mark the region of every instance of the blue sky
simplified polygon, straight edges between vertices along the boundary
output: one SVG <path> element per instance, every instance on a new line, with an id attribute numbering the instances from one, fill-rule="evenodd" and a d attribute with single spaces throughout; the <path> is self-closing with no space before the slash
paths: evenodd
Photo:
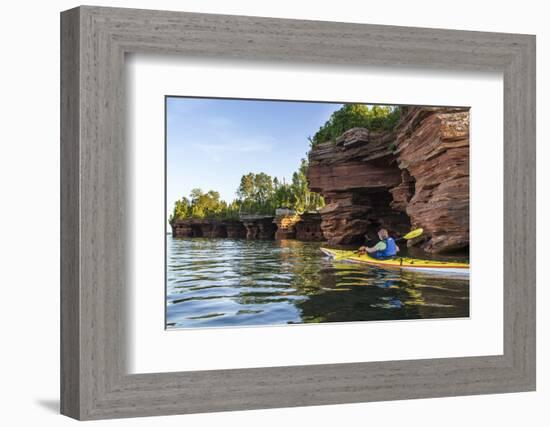
<path id="1" fill-rule="evenodd" d="M 272 176 L 289 181 L 293 172 L 297 170 L 301 159 L 306 157 L 309 146 L 308 136 L 313 135 L 342 104 L 296 102 L 185 98 L 169 97 L 167 102 L 167 211 L 171 212 L 175 201 L 183 196 L 187 197 L 192 189 L 198 187 L 205 191 L 214 190 L 219 191 L 223 200 L 233 201 L 242 174 L 264 172 Z"/>

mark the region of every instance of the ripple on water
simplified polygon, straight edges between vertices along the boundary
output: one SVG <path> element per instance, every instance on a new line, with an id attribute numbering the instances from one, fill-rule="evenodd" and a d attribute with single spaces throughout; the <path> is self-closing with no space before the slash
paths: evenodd
<path id="1" fill-rule="evenodd" d="M 383 270 L 356 264 L 332 262 L 321 254 L 318 243 L 290 241 L 254 241 L 223 239 L 177 239 L 167 236 L 167 299 L 166 322 L 168 328 L 182 328 L 334 322 L 430 318 L 463 317 L 469 316 L 469 288 L 467 280 L 426 276 L 410 273 Z"/>

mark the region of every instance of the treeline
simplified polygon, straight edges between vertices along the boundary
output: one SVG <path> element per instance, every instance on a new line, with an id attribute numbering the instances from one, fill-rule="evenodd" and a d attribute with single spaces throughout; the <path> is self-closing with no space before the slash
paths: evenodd
<path id="1" fill-rule="evenodd" d="M 290 184 L 262 172 L 257 174 L 251 173 L 242 176 L 239 187 L 236 192 L 237 198 L 229 203 L 221 199 L 218 191 L 212 191 L 204 192 L 198 188 L 192 190 L 188 198 L 184 196 L 176 202 L 172 214 L 169 219 L 172 222 L 179 219 L 192 218 L 223 219 L 237 219 L 240 214 L 259 214 L 274 215 L 277 208 L 287 208 L 292 209 L 299 213 L 315 210 L 325 205 L 321 195 L 309 191 L 306 177 L 307 169 L 307 161 L 302 159 L 300 167 L 293 175 Z"/>
<path id="2" fill-rule="evenodd" d="M 169 218 L 170 223 L 178 219 L 193 218 L 210 218 L 227 219 L 238 218 L 240 207 L 236 200 L 229 204 L 220 198 L 219 192 L 211 190 L 205 193 L 201 188 L 195 188 L 190 193 L 189 198 L 183 197 L 175 202 L 173 211 Z"/>
<path id="3" fill-rule="evenodd" d="M 397 106 L 381 106 L 375 105 L 369 108 L 366 104 L 346 104 L 341 108 L 334 112 L 326 123 L 320 127 L 313 137 L 309 137 L 311 146 L 330 141 L 334 141 L 346 131 L 354 127 L 362 127 L 377 131 L 394 129 L 398 122 L 400 117 L 401 109 Z"/>

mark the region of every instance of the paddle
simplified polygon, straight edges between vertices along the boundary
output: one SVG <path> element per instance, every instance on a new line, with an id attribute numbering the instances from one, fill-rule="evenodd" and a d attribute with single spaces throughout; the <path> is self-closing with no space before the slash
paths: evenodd
<path id="1" fill-rule="evenodd" d="M 409 240 L 418 237 L 423 234 L 423 230 L 422 228 L 418 228 L 418 229 L 413 230 L 401 237 L 402 238 L 397 240 L 405 239 L 403 240 Z"/>
<path id="2" fill-rule="evenodd" d="M 413 230 L 412 230 L 397 240 L 410 240 L 415 238 L 418 237 L 423 234 L 423 230 L 422 228 L 418 228 Z M 336 256 L 332 259 L 337 260 L 344 259 L 350 256 L 347 254 L 343 254 L 345 255 Z M 359 251 L 355 250 L 357 251 L 353 251 L 353 253 L 357 253 Z"/>

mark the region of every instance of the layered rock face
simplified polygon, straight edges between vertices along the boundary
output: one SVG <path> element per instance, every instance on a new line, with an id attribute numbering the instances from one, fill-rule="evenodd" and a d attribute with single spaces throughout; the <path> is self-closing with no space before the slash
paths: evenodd
<path id="1" fill-rule="evenodd" d="M 175 223 L 171 223 L 172 233 L 173 237 L 194 237 L 195 232 L 194 232 L 193 228 L 189 222 L 185 221 L 176 221 Z"/>
<path id="2" fill-rule="evenodd" d="M 246 230 L 246 239 L 270 240 L 274 239 L 277 226 L 273 222 L 274 217 L 251 217 L 249 218 L 241 218 L 241 222 L 242 222 Z"/>
<path id="3" fill-rule="evenodd" d="M 448 252 L 469 247 L 469 110 L 465 108 L 432 108 L 410 107 L 403 110 L 401 122 L 397 129 L 397 144 L 396 157 L 400 168 L 408 173 L 403 177 L 401 184 L 393 192 L 395 208 L 403 209 L 404 200 L 407 200 L 405 210 L 411 220 L 413 227 L 423 227 L 426 238 L 422 246 L 428 252 Z M 407 191 L 401 191 L 406 187 Z"/>
<path id="4" fill-rule="evenodd" d="M 325 240 L 321 227 L 321 214 L 308 212 L 300 215 L 296 214 L 286 215 L 277 215 L 273 221 L 277 228 L 275 235 L 275 240 L 294 239 L 304 241 L 321 241 Z"/>
<path id="5" fill-rule="evenodd" d="M 196 237 L 215 238 L 251 239 L 270 240 L 295 239 L 303 241 L 319 241 L 324 240 L 323 234 L 320 227 L 321 219 L 319 214 L 306 213 L 302 215 L 256 216 L 251 216 L 238 220 L 222 220 L 190 218 L 179 220 L 172 224 L 172 236 L 177 237 L 192 238 Z"/>
<path id="6" fill-rule="evenodd" d="M 400 236 L 413 228 L 421 227 L 425 230 L 422 238 L 410 243 L 420 245 L 428 252 L 438 253 L 464 249 L 469 246 L 469 110 L 464 108 L 403 107 L 401 119 L 395 131 L 374 133 L 362 128 L 349 129 L 334 143 L 330 142 L 314 146 L 309 155 L 308 179 L 311 190 L 322 194 L 327 204 L 321 211 L 321 229 L 329 244 L 337 245 L 363 242 L 365 233 L 374 241 L 379 227 L 387 228 L 393 236 Z"/>
<path id="7" fill-rule="evenodd" d="M 246 236 L 246 229 L 242 223 L 236 220 L 232 221 L 227 221 L 225 222 L 227 233 L 227 237 L 230 238 L 238 239 L 247 237 Z"/>
<path id="8" fill-rule="evenodd" d="M 295 224 L 295 239 L 302 241 L 324 241 L 325 238 L 321 229 L 321 215 L 317 213 L 305 213 L 300 216 L 300 221 Z"/>
<path id="9" fill-rule="evenodd" d="M 172 235 L 175 237 L 194 237 L 217 238 L 224 238 L 228 237 L 233 238 L 246 238 L 246 230 L 242 223 L 235 221 L 223 221 L 203 219 L 182 219 L 184 220 L 179 220 L 172 224 Z"/>
<path id="10" fill-rule="evenodd" d="M 208 221 L 200 219 L 187 219 L 177 221 L 171 225 L 172 227 L 172 235 L 175 237 L 204 237 L 205 233 L 210 235 L 212 231 L 212 224 Z"/>
<path id="11" fill-rule="evenodd" d="M 360 243 L 365 240 L 365 233 L 374 238 L 379 227 L 386 227 L 395 234 L 399 235 L 409 230 L 410 224 L 407 214 L 390 206 L 393 200 L 389 190 L 401 184 L 401 172 L 395 161 L 393 150 L 396 138 L 390 133 L 374 133 L 362 128 L 353 128 L 343 134 L 335 143 L 329 142 L 315 146 L 309 155 L 308 181 L 311 190 L 323 194 L 327 206 L 320 210 L 322 231 L 329 244 L 334 245 Z"/>
<path id="12" fill-rule="evenodd" d="M 300 216 L 295 214 L 288 214 L 284 215 L 277 215 L 273 221 L 276 226 L 275 240 L 294 239 L 296 236 L 296 231 L 295 227 L 296 223 L 300 221 Z"/>

